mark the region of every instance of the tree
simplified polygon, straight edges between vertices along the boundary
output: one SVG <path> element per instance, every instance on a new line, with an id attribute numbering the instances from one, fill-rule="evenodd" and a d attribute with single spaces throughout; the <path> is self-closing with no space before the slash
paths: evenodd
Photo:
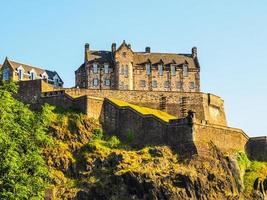
<path id="1" fill-rule="evenodd" d="M 0 88 L 0 199 L 6 199 L 10 200 L 17 199 L 43 199 L 44 191 L 48 184 L 49 179 L 48 170 L 46 167 L 45 162 L 42 156 L 42 149 L 50 144 L 52 140 L 50 138 L 46 133 L 46 130 L 49 123 L 49 114 L 52 108 L 46 105 L 40 113 L 36 113 L 31 111 L 28 106 L 14 99 L 12 95 L 17 91 L 17 86 L 13 83 L 4 83 Z"/>

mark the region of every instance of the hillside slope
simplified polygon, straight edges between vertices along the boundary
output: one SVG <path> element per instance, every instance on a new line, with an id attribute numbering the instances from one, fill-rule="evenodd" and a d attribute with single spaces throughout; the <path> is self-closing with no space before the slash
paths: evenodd
<path id="1" fill-rule="evenodd" d="M 210 144 L 212 154 L 208 157 L 195 157 L 189 160 L 180 160 L 178 155 L 170 150 L 167 146 L 158 146 L 148 147 L 141 149 L 132 149 L 126 144 L 122 144 L 116 137 L 104 138 L 100 125 L 95 121 L 81 114 L 69 112 L 54 115 L 49 131 L 54 139 L 54 146 L 45 149 L 44 155 L 52 177 L 52 185 L 46 192 L 46 199 L 76 199 L 80 200 L 87 199 L 153 199 L 246 199 L 264 199 L 264 194 L 267 188 L 267 167 L 266 163 L 254 162 L 249 161 L 244 153 L 238 152 L 234 155 L 224 155 L 214 145 Z"/>

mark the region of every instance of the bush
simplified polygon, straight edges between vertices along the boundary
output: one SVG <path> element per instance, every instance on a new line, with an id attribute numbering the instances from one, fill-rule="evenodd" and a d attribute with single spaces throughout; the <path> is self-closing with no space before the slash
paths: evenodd
<path id="1" fill-rule="evenodd" d="M 100 140 L 102 139 L 104 134 L 103 135 L 103 130 L 101 129 L 96 129 L 93 134 L 92 137 L 93 140 L 97 139 Z"/>
<path id="2" fill-rule="evenodd" d="M 110 138 L 109 139 L 107 142 L 107 146 L 111 148 L 117 148 L 120 144 L 120 140 L 115 136 L 113 136 Z"/>

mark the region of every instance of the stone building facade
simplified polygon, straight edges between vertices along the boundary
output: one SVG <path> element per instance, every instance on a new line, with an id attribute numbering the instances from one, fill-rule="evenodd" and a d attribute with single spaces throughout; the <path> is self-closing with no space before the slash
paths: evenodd
<path id="1" fill-rule="evenodd" d="M 151 52 L 150 47 L 146 47 L 144 52 L 134 52 L 131 47 L 132 46 L 124 41 L 117 50 L 115 42 L 111 45 L 111 51 L 92 51 L 89 44 L 85 44 L 85 56 L 84 63 L 75 71 L 76 83 L 76 87 L 90 89 L 94 89 L 133 90 L 160 91 L 199 92 L 200 90 L 200 67 L 197 56 L 197 48 L 193 46 L 191 54 L 159 53 Z"/>
<path id="2" fill-rule="evenodd" d="M 41 79 L 48 83 L 49 84 L 54 86 L 55 87 L 63 87 L 64 82 L 62 80 L 57 72 L 44 69 L 30 65 L 15 61 L 6 58 L 1 68 L 0 67 L 1 75 L 1 81 L 5 81 L 12 80 L 16 82 L 19 81 L 23 81 Z"/>

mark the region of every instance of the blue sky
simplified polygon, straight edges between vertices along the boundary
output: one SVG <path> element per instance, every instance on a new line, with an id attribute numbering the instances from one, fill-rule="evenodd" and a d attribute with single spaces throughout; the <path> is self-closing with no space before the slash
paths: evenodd
<path id="1" fill-rule="evenodd" d="M 198 46 L 198 54 L 201 66 L 201 91 L 217 94 L 225 100 L 225 108 L 229 126 L 242 128 L 249 136 L 267 135 L 267 124 L 266 120 L 267 108 L 267 62 L 265 58 L 267 54 L 267 0 L 252 1 L 244 0 L 225 0 L 221 1 L 207 0 L 189 0 L 185 1 L 175 0 L 166 0 L 162 1 L 152 0 L 74 0 L 29 0 L 25 1 L 17 0 L 2 0 L 0 6 L 0 59 L 4 60 L 7 55 L 11 59 L 55 70 L 59 72 L 65 82 L 65 86 L 74 86 L 74 71 L 83 61 L 84 43 L 88 41 L 93 49 L 109 50 L 112 42 L 121 43 L 124 39 L 131 44 L 134 50 L 141 51 L 147 46 L 151 46 L 151 51 L 190 53 L 193 46 Z"/>

